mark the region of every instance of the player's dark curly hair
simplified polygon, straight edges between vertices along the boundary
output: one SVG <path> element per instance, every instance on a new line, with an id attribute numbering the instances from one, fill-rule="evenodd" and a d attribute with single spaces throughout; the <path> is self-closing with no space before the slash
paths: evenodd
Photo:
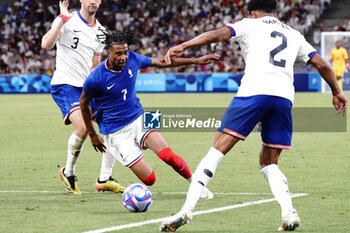
<path id="1" fill-rule="evenodd" d="M 248 4 L 248 10 L 250 14 L 253 11 L 262 11 L 268 13 L 272 13 L 276 11 L 277 5 L 277 4 L 276 0 L 250 0 Z"/>
<path id="2" fill-rule="evenodd" d="M 115 32 L 110 30 L 106 30 L 98 29 L 104 34 L 102 35 L 98 35 L 98 38 L 103 38 L 104 40 L 102 43 L 106 44 L 106 48 L 109 49 L 112 44 L 124 44 L 124 43 L 128 44 L 128 45 L 137 43 L 138 41 L 138 39 L 136 38 L 134 33 L 129 31 L 127 32 Z"/>

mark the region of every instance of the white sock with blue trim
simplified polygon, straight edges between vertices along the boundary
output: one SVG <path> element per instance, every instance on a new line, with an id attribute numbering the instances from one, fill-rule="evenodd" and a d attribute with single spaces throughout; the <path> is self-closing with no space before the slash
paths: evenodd
<path id="1" fill-rule="evenodd" d="M 70 137 L 68 141 L 68 145 L 67 160 L 66 165 L 64 171 L 64 173 L 67 177 L 75 175 L 75 166 L 77 162 L 81 151 L 82 151 L 84 143 L 84 139 L 83 139 L 79 137 L 73 132 Z"/>
<path id="2" fill-rule="evenodd" d="M 212 146 L 209 151 L 205 157 L 201 161 L 198 165 L 194 174 L 193 174 L 191 183 L 189 188 L 184 206 L 182 208 L 183 212 L 189 209 L 193 211 L 195 206 L 199 199 L 203 189 L 209 182 L 213 177 L 215 173 L 217 166 L 223 161 L 224 155 L 219 151 Z"/>
<path id="3" fill-rule="evenodd" d="M 99 177 L 99 181 L 105 181 L 109 180 L 109 179 L 112 175 L 112 170 L 114 166 L 116 159 L 108 150 L 104 153 L 103 152 L 102 159 L 101 168 Z"/>
<path id="4" fill-rule="evenodd" d="M 261 169 L 261 171 L 268 182 L 270 186 L 272 192 L 278 203 L 280 204 L 281 208 L 281 213 L 282 217 L 286 216 L 293 207 L 292 205 L 292 201 L 288 186 L 287 179 L 285 175 L 281 172 L 277 164 L 271 164 Z"/>

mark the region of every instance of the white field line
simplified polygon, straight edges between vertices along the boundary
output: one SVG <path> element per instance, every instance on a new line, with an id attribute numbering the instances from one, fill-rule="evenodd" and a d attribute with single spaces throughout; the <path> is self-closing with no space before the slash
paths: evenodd
<path id="1" fill-rule="evenodd" d="M 245 203 L 228 206 L 211 209 L 199 211 L 194 212 L 193 215 L 198 215 L 207 214 L 211 213 L 224 211 L 232 209 L 240 208 L 255 205 L 262 204 L 275 201 L 275 200 L 276 199 L 273 198 L 269 199 L 265 199 L 257 201 L 251 202 L 247 202 Z M 113 231 L 116 231 L 124 229 L 137 227 L 150 224 L 157 223 L 164 221 L 167 217 L 163 217 L 165 218 L 160 218 L 146 221 L 133 223 L 122 225 L 105 228 L 90 231 L 84 232 L 82 233 L 101 233 Z M 292 198 L 305 196 L 309 194 L 305 193 L 301 193 L 299 194 L 292 194 L 291 196 Z"/>
<path id="2" fill-rule="evenodd" d="M 3 193 L 49 193 L 47 194 L 53 193 L 51 194 L 60 193 L 67 193 L 64 191 L 54 191 L 36 190 L 0 190 L 0 194 Z M 235 193 L 231 192 L 223 193 L 225 192 L 221 192 L 219 193 L 213 193 L 216 195 L 270 195 L 271 197 L 272 193 Z M 155 191 L 154 193 L 158 194 L 175 195 L 185 195 L 188 193 L 186 192 L 163 192 Z M 84 194 L 96 194 L 101 193 L 96 191 L 97 192 L 81 192 Z M 108 192 L 107 192 L 105 193 L 110 193 Z"/>
<path id="3" fill-rule="evenodd" d="M 218 192 L 213 194 L 218 195 L 270 195 L 271 197 L 272 193 L 241 193 L 225 192 Z M 187 194 L 187 192 L 157 192 L 160 194 Z"/>
<path id="4" fill-rule="evenodd" d="M 30 191 L 22 190 L 0 190 L 0 193 L 66 193 L 62 191 L 47 191 L 41 190 L 43 191 L 35 190 L 28 190 Z"/>

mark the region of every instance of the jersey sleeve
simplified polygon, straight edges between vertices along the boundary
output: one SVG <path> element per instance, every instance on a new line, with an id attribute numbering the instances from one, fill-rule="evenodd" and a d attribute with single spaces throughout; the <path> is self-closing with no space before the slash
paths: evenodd
<path id="1" fill-rule="evenodd" d="M 98 47 L 94 53 L 94 55 L 101 55 L 104 49 L 105 45 L 106 44 L 100 43 Z"/>
<path id="2" fill-rule="evenodd" d="M 83 90 L 89 95 L 93 97 L 97 97 L 101 90 L 99 80 L 99 75 L 98 77 L 99 72 L 95 68 L 86 79 L 83 85 Z"/>
<path id="3" fill-rule="evenodd" d="M 137 53 L 134 53 L 136 56 L 138 63 L 140 67 L 140 68 L 144 68 L 150 66 L 152 62 L 151 58 L 148 57 Z"/>
<path id="4" fill-rule="evenodd" d="M 298 51 L 297 58 L 297 60 L 302 61 L 306 63 L 315 55 L 317 54 L 317 50 L 307 42 L 305 38 L 302 35 L 302 40 L 301 45 Z"/>
<path id="5" fill-rule="evenodd" d="M 96 50 L 95 52 L 94 50 L 94 55 L 102 55 L 103 51 L 105 47 L 105 44 L 100 41 L 100 42 Z M 106 30 L 104 26 L 103 28 L 103 26 L 99 24 L 98 28 L 102 30 Z"/>
<path id="6" fill-rule="evenodd" d="M 243 19 L 235 23 L 231 24 L 230 23 L 225 25 L 227 27 L 231 30 L 231 38 L 237 40 L 248 31 L 250 27 L 248 26 L 251 25 L 247 23 L 247 20 L 250 20 L 248 19 Z"/>

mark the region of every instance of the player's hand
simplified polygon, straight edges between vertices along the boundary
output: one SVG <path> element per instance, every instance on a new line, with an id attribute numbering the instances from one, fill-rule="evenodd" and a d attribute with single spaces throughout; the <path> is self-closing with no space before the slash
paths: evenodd
<path id="1" fill-rule="evenodd" d="M 204 65 L 212 63 L 218 60 L 219 60 L 220 56 L 221 55 L 214 54 L 211 54 L 207 55 L 197 58 L 197 64 L 202 65 Z"/>
<path id="2" fill-rule="evenodd" d="M 91 142 L 96 152 L 102 152 L 102 153 L 106 152 L 106 145 L 105 147 L 103 139 L 99 136 L 100 135 L 95 134 L 94 135 L 90 135 Z"/>
<path id="3" fill-rule="evenodd" d="M 59 2 L 60 14 L 61 14 L 70 18 L 71 17 L 73 16 L 73 13 L 69 13 L 68 9 L 69 5 L 69 2 L 67 1 L 61 1 Z"/>
<path id="4" fill-rule="evenodd" d="M 171 58 L 178 57 L 182 56 L 184 52 L 185 49 L 184 48 L 181 43 L 180 45 L 179 45 L 172 47 L 169 49 L 164 57 L 166 62 L 166 64 L 170 65 L 171 63 Z"/>
<path id="5" fill-rule="evenodd" d="M 335 108 L 336 109 L 338 114 L 342 114 L 344 116 L 346 113 L 348 105 L 348 100 L 346 96 L 345 96 L 342 92 L 338 94 L 333 96 L 333 104 Z"/>

